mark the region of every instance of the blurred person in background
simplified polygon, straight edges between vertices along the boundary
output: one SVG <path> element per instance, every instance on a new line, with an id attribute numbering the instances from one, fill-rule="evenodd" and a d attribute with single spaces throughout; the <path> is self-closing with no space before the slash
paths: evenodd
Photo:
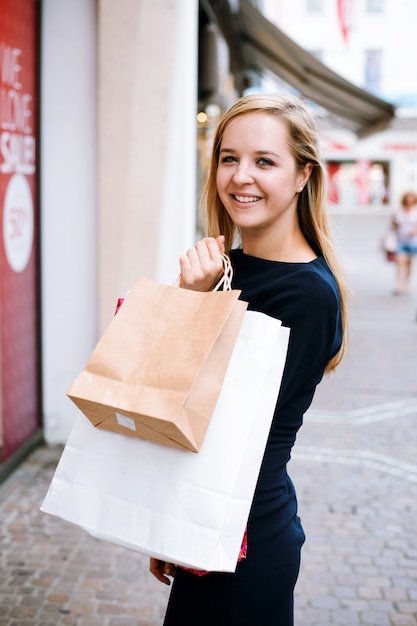
<path id="1" fill-rule="evenodd" d="M 413 258 L 417 253 L 417 194 L 408 190 L 402 196 L 401 201 L 401 205 L 392 217 L 392 225 L 396 232 L 397 238 L 397 247 L 395 260 L 396 264 L 396 279 L 394 295 L 406 294 L 410 292 L 410 281 Z"/>

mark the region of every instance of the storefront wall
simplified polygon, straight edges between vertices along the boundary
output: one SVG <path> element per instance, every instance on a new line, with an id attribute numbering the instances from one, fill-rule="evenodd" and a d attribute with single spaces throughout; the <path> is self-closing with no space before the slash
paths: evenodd
<path id="1" fill-rule="evenodd" d="M 198 0 L 42 0 L 42 25 L 41 196 L 43 404 L 44 433 L 48 443 L 65 443 L 78 410 L 66 396 L 67 389 L 84 366 L 92 349 L 113 315 L 117 297 L 122 296 L 140 276 L 172 284 L 178 273 L 178 256 L 194 242 L 196 217 L 196 124 Z"/>
<path id="2" fill-rule="evenodd" d="M 1 219 L 0 256 L 0 463 L 7 461 L 40 427 L 40 389 L 38 311 L 38 172 L 36 148 L 38 137 L 37 119 L 38 101 L 37 77 L 38 47 L 37 5 L 29 0 L 0 0 L 0 205 Z"/>

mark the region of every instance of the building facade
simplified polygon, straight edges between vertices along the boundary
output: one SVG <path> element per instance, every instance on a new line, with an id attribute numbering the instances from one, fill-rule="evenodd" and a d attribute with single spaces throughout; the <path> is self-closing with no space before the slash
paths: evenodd
<path id="1" fill-rule="evenodd" d="M 263 0 L 260 4 L 265 15 L 297 43 L 316 56 L 326 65 L 354 84 L 397 106 L 396 118 L 388 129 L 364 139 L 359 139 L 344 129 L 340 121 L 332 119 L 324 112 L 320 117 L 323 153 L 329 165 L 330 199 L 337 206 L 353 210 L 381 209 L 392 210 L 405 190 L 417 190 L 417 77 L 414 60 L 417 55 L 417 39 L 414 32 L 417 19 L 417 4 L 411 0 L 279 0 Z"/>
<path id="2" fill-rule="evenodd" d="M 89 354 L 112 317 L 116 302 L 141 275 L 165 283 L 173 283 L 178 273 L 178 256 L 194 242 L 196 226 L 196 144 L 198 25 L 198 0 L 0 0 L 0 42 L 2 77 L 0 201 L 4 226 L 0 270 L 2 288 L 0 313 L 2 385 L 0 395 L 2 457 L 0 473 L 6 474 L 19 456 L 44 437 L 48 443 L 65 443 L 76 415 L 76 409 L 65 393 L 85 364 Z M 16 158 L 6 160 L 11 133 L 33 170 L 16 170 Z M 21 346 L 17 367 L 10 359 L 11 350 Z M 22 251 L 12 246 L 19 234 Z M 10 186 L 11 177 L 17 176 L 20 184 Z M 5 102 L 14 115 L 7 116 Z M 29 285 L 21 284 L 27 273 Z M 21 300 L 11 297 L 16 291 Z"/>

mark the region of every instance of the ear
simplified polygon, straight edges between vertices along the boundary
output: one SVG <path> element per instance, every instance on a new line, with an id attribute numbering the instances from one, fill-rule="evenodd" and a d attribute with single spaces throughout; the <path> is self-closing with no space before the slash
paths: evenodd
<path id="1" fill-rule="evenodd" d="M 298 185 L 298 191 L 301 192 L 307 183 L 312 171 L 313 167 L 313 163 L 311 162 L 307 162 L 303 169 L 299 173 L 297 181 Z"/>

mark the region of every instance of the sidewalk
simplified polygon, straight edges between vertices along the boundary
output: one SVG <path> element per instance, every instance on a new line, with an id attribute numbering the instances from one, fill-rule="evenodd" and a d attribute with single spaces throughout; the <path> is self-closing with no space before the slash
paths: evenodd
<path id="1" fill-rule="evenodd" d="M 298 491 L 301 518 L 307 535 L 299 581 L 296 591 L 296 626 L 328 626 L 338 624 L 374 626 L 417 626 L 417 355 L 417 265 L 413 283 L 413 296 L 392 296 L 394 268 L 384 261 L 378 247 L 386 217 L 335 216 L 341 254 L 357 300 L 351 310 L 351 345 L 349 354 L 336 373 L 322 382 L 300 432 L 289 469 Z M 85 532 L 39 511 L 61 451 L 60 447 L 40 447 L 0 487 L 0 626 L 46 625 L 109 626 L 161 626 L 169 589 L 148 574 L 148 558 L 94 539 Z"/>
<path id="2" fill-rule="evenodd" d="M 417 325 L 415 318 L 417 307 L 417 283 L 414 275 L 412 296 L 393 296 L 394 266 L 384 261 L 378 248 L 379 234 L 383 233 L 386 218 L 337 216 L 339 245 L 355 297 L 350 316 L 350 352 L 335 374 L 322 381 L 297 441 L 290 470 L 298 491 L 300 513 L 307 536 L 296 597 L 296 626 L 327 626 L 331 624 L 378 626 L 417 626 L 417 352 Z"/>

